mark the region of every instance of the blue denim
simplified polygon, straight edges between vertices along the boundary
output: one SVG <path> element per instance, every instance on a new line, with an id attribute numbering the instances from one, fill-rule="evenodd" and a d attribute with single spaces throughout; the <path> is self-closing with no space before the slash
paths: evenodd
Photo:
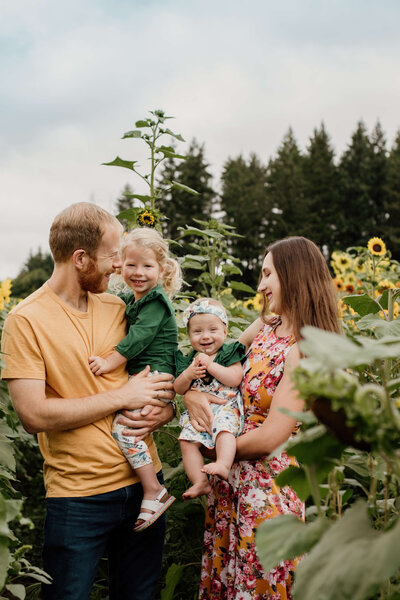
<path id="1" fill-rule="evenodd" d="M 112 492 L 87 497 L 69 498 L 48 498 L 44 531 L 44 545 L 43 554 L 44 568 L 53 578 L 52 585 L 43 585 L 43 599 L 48 600 L 88 600 L 100 560 L 103 556 L 107 556 L 109 573 L 109 600 L 154 600 L 161 567 L 162 552 L 165 534 L 165 515 L 161 516 L 155 523 L 139 534 L 132 529 L 138 515 L 143 494 L 142 485 L 138 483 Z M 162 484 L 162 474 L 158 473 L 158 478 Z"/>

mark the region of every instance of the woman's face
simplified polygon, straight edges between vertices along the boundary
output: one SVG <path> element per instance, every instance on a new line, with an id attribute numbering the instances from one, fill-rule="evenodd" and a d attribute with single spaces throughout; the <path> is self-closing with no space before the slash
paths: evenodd
<path id="1" fill-rule="evenodd" d="M 272 254 L 270 251 L 265 257 L 263 262 L 262 269 L 261 280 L 257 291 L 265 295 L 267 301 L 271 312 L 281 315 L 281 287 L 277 272 L 274 266 Z"/>

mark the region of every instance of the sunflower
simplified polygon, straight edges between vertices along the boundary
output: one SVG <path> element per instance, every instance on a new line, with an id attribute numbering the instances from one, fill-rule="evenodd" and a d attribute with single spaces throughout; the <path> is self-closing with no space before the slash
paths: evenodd
<path id="1" fill-rule="evenodd" d="M 377 289 L 379 293 L 383 293 L 384 291 L 389 289 L 393 289 L 396 287 L 392 282 L 387 279 L 382 279 L 384 280 L 379 281 L 377 285 Z"/>
<path id="2" fill-rule="evenodd" d="M 137 221 L 140 226 L 155 227 L 155 226 L 157 222 L 157 218 L 155 214 L 149 209 L 145 209 L 139 213 L 138 212 Z"/>
<path id="3" fill-rule="evenodd" d="M 372 237 L 368 242 L 368 246 L 367 246 L 370 253 L 376 256 L 382 256 L 386 254 L 386 246 L 382 239 L 381 239 L 377 237 Z"/>
<path id="4" fill-rule="evenodd" d="M 333 279 L 333 282 L 337 291 L 341 292 L 344 291 L 344 283 L 342 279 L 338 277 L 337 277 Z"/>
<path id="5" fill-rule="evenodd" d="M 362 273 L 366 271 L 366 268 L 364 262 L 360 257 L 356 257 L 354 261 L 354 267 L 356 272 L 358 273 Z"/>
<path id="6" fill-rule="evenodd" d="M 353 284 L 349 282 L 345 285 L 345 291 L 349 294 L 354 294 L 355 290 L 355 288 Z"/>

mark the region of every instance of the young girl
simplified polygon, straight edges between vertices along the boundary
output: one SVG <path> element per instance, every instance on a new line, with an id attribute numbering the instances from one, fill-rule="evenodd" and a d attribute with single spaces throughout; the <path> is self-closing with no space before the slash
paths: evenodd
<path id="1" fill-rule="evenodd" d="M 149 365 L 152 372 L 158 372 L 174 374 L 174 352 L 177 347 L 177 327 L 172 306 L 167 294 L 171 296 L 179 290 L 182 282 L 180 265 L 169 256 L 168 244 L 156 230 L 149 228 L 139 228 L 131 231 L 123 239 L 121 251 L 122 257 L 122 277 L 132 291 L 121 295 L 126 304 L 126 314 L 129 328 L 127 336 L 119 343 L 115 350 L 106 358 L 96 356 L 89 358 L 90 368 L 95 375 L 105 374 L 126 363 L 130 375 L 135 375 Z M 139 516 L 134 526 L 135 531 L 141 531 L 156 521 L 175 499 L 159 482 L 145 441 L 135 441 L 135 437 L 122 435 L 126 426 L 119 424 L 119 413 L 114 420 L 112 433 L 123 453 L 141 481 L 144 495 Z"/>
<path id="2" fill-rule="evenodd" d="M 192 303 L 184 313 L 184 317 L 193 351 L 186 357 L 179 351 L 175 352 L 177 375 L 174 385 L 175 392 L 183 395 L 189 388 L 206 392 L 228 401 L 224 404 L 210 403 L 214 416 L 211 432 L 198 432 L 191 424 L 187 410 L 181 415 L 180 424 L 183 428 L 179 438 L 185 470 L 193 485 L 182 495 L 184 499 L 194 498 L 209 493 L 211 488 L 206 474 L 215 475 L 227 480 L 236 450 L 236 436 L 240 433 L 243 422 L 243 413 L 241 397 L 237 387 L 241 382 L 243 374 L 241 360 L 244 356 L 244 347 L 241 343 L 223 344 L 227 334 L 228 319 L 223 306 L 216 300 L 201 298 Z M 205 466 L 200 449 L 202 445 L 208 448 L 216 448 L 216 461 Z"/>

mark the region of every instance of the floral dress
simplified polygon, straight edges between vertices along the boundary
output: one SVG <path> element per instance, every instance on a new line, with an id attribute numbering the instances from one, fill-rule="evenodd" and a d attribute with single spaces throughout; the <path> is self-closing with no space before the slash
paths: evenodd
<path id="1" fill-rule="evenodd" d="M 265 520 L 288 512 L 304 519 L 304 505 L 289 486 L 279 488 L 275 482 L 277 475 L 287 467 L 297 463 L 283 451 L 279 456 L 269 459 L 261 458 L 254 460 L 234 462 L 227 482 L 215 476 L 211 478 L 212 490 L 208 496 L 199 598 L 203 600 L 290 600 L 291 588 L 297 560 L 281 562 L 272 572 L 265 572 L 258 559 L 255 543 L 255 529 Z M 294 335 L 280 338 L 274 333 L 280 319 L 276 318 L 262 328 L 251 345 L 244 367 L 244 376 L 241 386 L 244 408 L 244 433 L 261 426 L 267 416 L 274 392 L 282 376 L 286 357 L 295 340 Z"/>

